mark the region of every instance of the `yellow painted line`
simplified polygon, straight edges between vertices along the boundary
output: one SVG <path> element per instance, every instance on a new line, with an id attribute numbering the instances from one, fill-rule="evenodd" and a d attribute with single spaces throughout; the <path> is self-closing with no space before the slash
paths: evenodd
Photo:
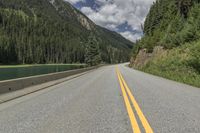
<path id="1" fill-rule="evenodd" d="M 153 133 L 153 130 L 150 125 L 148 121 L 145 117 L 136 100 L 130 90 L 128 86 L 120 72 L 119 71 L 119 75 L 122 81 L 123 85 L 124 85 L 127 92 L 134 107 L 139 117 L 144 128 L 146 133 Z"/>
<path id="2" fill-rule="evenodd" d="M 116 71 L 118 78 L 120 86 L 124 100 L 128 114 L 131 124 L 133 132 L 136 133 L 141 133 L 140 130 L 140 129 L 137 122 L 136 118 L 134 114 L 129 100 L 124 87 L 121 78 L 120 80 L 120 76 L 118 70 L 116 70 Z"/>

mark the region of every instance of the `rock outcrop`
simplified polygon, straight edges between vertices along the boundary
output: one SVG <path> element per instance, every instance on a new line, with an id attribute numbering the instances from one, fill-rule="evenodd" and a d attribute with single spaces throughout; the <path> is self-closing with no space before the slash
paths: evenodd
<path id="1" fill-rule="evenodd" d="M 132 67 L 136 67 L 137 68 L 145 66 L 152 58 L 160 55 L 164 52 L 165 52 L 164 48 L 161 46 L 156 46 L 153 51 L 152 53 L 148 53 L 147 50 L 148 49 L 141 49 L 137 55 L 136 58 L 131 58 L 130 64 Z"/>

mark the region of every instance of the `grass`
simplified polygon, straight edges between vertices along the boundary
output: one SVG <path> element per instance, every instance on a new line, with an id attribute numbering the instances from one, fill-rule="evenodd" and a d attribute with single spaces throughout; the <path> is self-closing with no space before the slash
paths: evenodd
<path id="1" fill-rule="evenodd" d="M 23 64 L 21 65 L 0 65 L 0 68 L 16 68 L 27 67 L 40 66 L 46 66 L 44 65 L 49 66 L 60 65 L 64 66 L 63 65 L 71 66 L 69 65 L 76 66 L 86 66 L 86 64 Z"/>
<path id="2" fill-rule="evenodd" d="M 183 83 L 198 87 L 200 87 L 200 74 L 199 69 L 194 68 L 190 63 L 193 58 L 192 54 L 194 53 L 194 48 L 199 48 L 200 50 L 200 41 L 199 43 L 195 43 L 189 44 L 184 45 L 178 48 L 176 48 L 167 51 L 158 56 L 154 57 L 148 64 L 140 68 L 136 68 L 138 69 L 151 74 L 156 75 L 169 79 L 177 81 Z M 200 53 L 198 53 L 194 56 L 198 56 L 196 55 Z"/>

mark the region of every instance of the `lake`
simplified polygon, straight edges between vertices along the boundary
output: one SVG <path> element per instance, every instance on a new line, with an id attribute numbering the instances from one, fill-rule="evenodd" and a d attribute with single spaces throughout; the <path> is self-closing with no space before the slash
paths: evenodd
<path id="1" fill-rule="evenodd" d="M 86 66 L 84 65 L 32 65 L 34 66 L 17 67 L 9 67 L 5 68 L 7 67 L 0 68 L 0 81 L 5 80 L 14 79 L 19 78 L 32 76 L 46 74 L 52 73 L 65 71 L 70 70 L 83 68 Z"/>

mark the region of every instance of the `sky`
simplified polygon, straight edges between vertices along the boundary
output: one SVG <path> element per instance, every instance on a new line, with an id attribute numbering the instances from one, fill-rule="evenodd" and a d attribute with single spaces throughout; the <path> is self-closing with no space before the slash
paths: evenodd
<path id="1" fill-rule="evenodd" d="M 69 2 L 72 4 L 81 11 L 87 16 L 94 22 L 98 25 L 99 25 L 113 31 L 117 32 L 126 38 L 134 42 L 139 39 L 143 36 L 141 25 L 143 25 L 147 14 L 154 0 L 64 0 Z"/>

